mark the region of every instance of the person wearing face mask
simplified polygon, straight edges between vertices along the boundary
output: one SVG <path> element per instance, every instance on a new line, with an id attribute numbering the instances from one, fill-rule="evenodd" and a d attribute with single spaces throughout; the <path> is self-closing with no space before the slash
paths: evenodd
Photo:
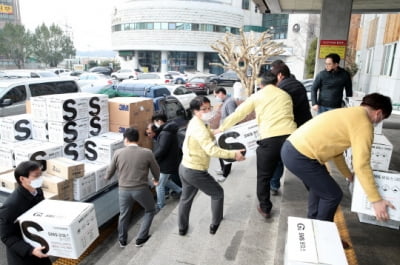
<path id="1" fill-rule="evenodd" d="M 342 107 L 343 90 L 345 89 L 346 93 L 346 97 L 351 97 L 353 92 L 352 91 L 352 82 L 350 74 L 344 69 L 339 66 L 340 58 L 339 54 L 334 53 L 330 53 L 325 58 L 325 70 L 321 71 L 316 77 L 314 81 L 311 89 L 312 109 L 317 112 L 320 113 L 333 109 Z"/>
<path id="2" fill-rule="evenodd" d="M 41 176 L 41 169 L 39 164 L 33 161 L 26 161 L 20 163 L 16 168 L 14 173 L 18 186 L 11 194 L 0 208 L 0 237 L 6 248 L 8 265 L 50 265 L 52 264 L 47 254 L 43 253 L 44 246 L 35 247 L 24 241 L 21 232 L 19 225 L 16 219 L 21 215 L 44 199 L 44 196 L 41 187 L 43 180 Z"/>
<path id="3" fill-rule="evenodd" d="M 276 86 L 277 82 L 277 76 L 268 70 L 261 78 L 261 89 L 253 94 L 237 107 L 235 111 L 225 119 L 219 129 L 214 131 L 215 134 L 222 132 L 230 128 L 242 120 L 249 114 L 254 111 L 256 116 L 260 138 L 257 142 L 258 146 L 256 150 L 257 164 L 257 185 L 256 190 L 259 203 L 257 209 L 261 216 L 265 218 L 271 218 L 272 203 L 270 199 L 270 182 L 275 169 L 281 160 L 280 151 L 282 145 L 286 139 L 297 127 L 294 121 L 292 102 L 291 97 L 284 91 Z"/>
<path id="4" fill-rule="evenodd" d="M 233 97 L 227 95 L 225 88 L 221 87 L 219 87 L 215 92 L 215 96 L 218 102 L 222 103 L 220 110 L 221 115 L 220 118 L 220 124 L 218 125 L 221 125 L 225 118 L 235 111 L 235 110 L 237 106 L 236 100 L 232 98 Z M 232 163 L 227 163 L 222 160 L 224 159 L 219 159 L 221 170 L 216 172 L 219 176 L 220 174 L 222 176 L 216 179 L 220 182 L 224 182 L 230 173 L 232 165 Z"/>
<path id="5" fill-rule="evenodd" d="M 317 116 L 304 124 L 291 135 L 284 144 L 281 151 L 282 160 L 287 169 L 302 180 L 309 187 L 308 210 L 308 217 L 313 219 L 333 221 L 334 215 L 342 197 L 342 192 L 339 186 L 329 173 L 325 165 L 327 161 L 332 160 L 340 171 L 349 181 L 353 181 L 353 175 L 345 163 L 343 153 L 347 148 L 352 147 L 353 159 L 352 163 L 357 177 L 375 211 L 376 219 L 381 220 L 388 220 L 387 207 L 394 207 L 391 203 L 382 199 L 376 186 L 370 162 L 374 131 L 373 125 L 389 117 L 392 111 L 392 104 L 389 97 L 376 93 L 372 93 L 364 97 L 360 106 L 332 110 Z"/>
<path id="6" fill-rule="evenodd" d="M 156 147 L 154 151 L 154 155 L 160 167 L 160 175 L 159 184 L 156 188 L 157 196 L 157 212 L 165 206 L 166 192 L 166 188 L 172 191 L 176 199 L 180 196 L 182 189 L 174 182 L 170 178 L 174 175 L 178 174 L 178 169 L 182 156 L 182 152 L 178 145 L 178 138 L 177 134 L 178 130 L 178 126 L 174 121 L 167 122 L 167 118 L 165 114 L 155 114 L 152 118 L 153 123 L 157 128 L 157 133 L 155 138 L 156 142 Z"/>
<path id="7" fill-rule="evenodd" d="M 182 193 L 179 204 L 178 218 L 179 234 L 182 236 L 186 235 L 189 227 L 189 216 L 193 200 L 199 190 L 211 197 L 211 211 L 212 215 L 211 222 L 209 229 L 210 234 L 215 234 L 223 217 L 223 213 L 224 193 L 223 189 L 208 172 L 209 165 L 211 156 L 228 159 L 233 159 L 240 161 L 245 159 L 242 153 L 245 150 L 226 150 L 221 148 L 216 145 L 214 136 L 207 124 L 213 116 L 209 98 L 202 96 L 198 96 L 190 102 L 190 109 L 193 113 L 193 117 L 188 124 L 185 137 L 182 148 L 183 156 L 179 171 L 182 184 Z"/>

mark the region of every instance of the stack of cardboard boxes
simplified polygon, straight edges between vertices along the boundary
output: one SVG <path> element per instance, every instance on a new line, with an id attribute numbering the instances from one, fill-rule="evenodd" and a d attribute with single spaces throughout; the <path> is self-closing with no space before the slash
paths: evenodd
<path id="1" fill-rule="evenodd" d="M 377 221 L 371 204 L 368 200 L 366 195 L 356 175 L 352 192 L 352 211 L 357 212 L 360 222 L 372 224 L 398 229 L 400 224 L 400 172 L 389 171 L 389 166 L 393 150 L 393 146 L 385 136 L 382 131 L 382 122 L 374 127 L 374 140 L 371 152 L 371 165 L 377 186 L 379 192 L 383 199 L 390 201 L 396 208 L 395 210 L 389 209 L 390 220 L 387 222 Z M 351 149 L 348 149 L 345 154 L 346 161 L 350 169 L 352 169 L 352 154 Z M 361 104 L 361 99 L 354 98 L 350 98 L 349 103 L 352 106 L 357 106 Z"/>

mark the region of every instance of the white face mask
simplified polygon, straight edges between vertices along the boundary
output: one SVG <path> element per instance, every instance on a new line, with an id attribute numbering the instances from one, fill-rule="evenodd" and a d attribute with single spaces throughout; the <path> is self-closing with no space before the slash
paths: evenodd
<path id="1" fill-rule="evenodd" d="M 30 182 L 30 186 L 34 188 L 39 188 L 41 187 L 43 182 L 43 178 L 41 176 L 35 179 Z"/>
<path id="2" fill-rule="evenodd" d="M 201 119 L 205 122 L 207 123 L 208 122 L 214 117 L 215 113 L 214 111 L 208 111 L 210 112 L 204 113 L 202 114 Z"/>
<path id="3" fill-rule="evenodd" d="M 218 97 L 216 97 L 216 102 L 220 103 L 223 102 L 223 99 L 222 99 Z"/>

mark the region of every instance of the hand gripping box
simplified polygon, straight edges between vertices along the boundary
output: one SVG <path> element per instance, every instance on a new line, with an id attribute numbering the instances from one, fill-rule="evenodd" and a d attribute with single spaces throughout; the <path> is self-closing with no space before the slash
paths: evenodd
<path id="1" fill-rule="evenodd" d="M 45 252 L 52 256 L 74 259 L 78 259 L 81 255 L 99 235 L 94 206 L 90 203 L 73 202 L 57 200 L 49 200 L 45 199 L 20 216 L 18 219 L 23 237 L 25 241 L 35 247 L 40 246 L 45 246 Z"/>
<path id="2" fill-rule="evenodd" d="M 0 119 L 0 133 L 2 141 L 11 142 L 15 142 L 27 140 L 32 138 L 32 119 L 31 114 L 23 114 L 19 115 L 14 115 L 6 117 Z"/>
<path id="3" fill-rule="evenodd" d="M 63 94 L 52 95 L 46 98 L 47 112 L 48 121 L 56 121 L 61 122 L 75 120 L 89 117 L 88 110 L 89 98 L 87 95 L 79 93 L 67 93 Z"/>
<path id="4" fill-rule="evenodd" d="M 47 160 L 47 173 L 53 175 L 69 180 L 77 178 L 84 176 L 85 171 L 84 173 L 85 166 L 83 162 L 79 161 L 75 161 L 67 158 L 62 157 L 58 157 L 56 158 Z"/>
<path id="5" fill-rule="evenodd" d="M 373 171 L 374 176 L 377 188 L 382 198 L 389 201 L 394 205 L 395 209 L 388 208 L 389 217 L 391 220 L 400 221 L 400 172 L 394 172 Z M 375 213 L 372 205 L 369 201 L 366 194 L 359 181 L 356 175 L 354 182 L 354 186 L 352 200 L 351 211 L 368 215 L 375 216 Z"/>
<path id="6" fill-rule="evenodd" d="M 360 222 L 375 225 L 385 227 L 393 229 L 399 230 L 400 225 L 400 221 L 389 220 L 387 221 L 378 221 L 375 216 L 368 215 L 359 213 L 357 213 L 358 217 Z"/>
<path id="7" fill-rule="evenodd" d="M 284 265 L 336 265 L 346 265 L 348 264 L 335 222 L 322 221 L 288 216 L 288 231 L 285 252 Z"/>

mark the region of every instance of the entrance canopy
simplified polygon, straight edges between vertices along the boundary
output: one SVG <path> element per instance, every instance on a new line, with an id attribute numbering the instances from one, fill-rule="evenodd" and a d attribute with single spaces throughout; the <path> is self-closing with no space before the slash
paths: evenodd
<path id="1" fill-rule="evenodd" d="M 322 5 L 323 0 L 253 0 L 254 3 L 258 5 L 258 9 L 259 9 L 261 13 L 321 13 Z M 400 12 L 400 0 L 353 0 L 353 4 L 352 13 L 377 13 L 396 12 Z"/>

